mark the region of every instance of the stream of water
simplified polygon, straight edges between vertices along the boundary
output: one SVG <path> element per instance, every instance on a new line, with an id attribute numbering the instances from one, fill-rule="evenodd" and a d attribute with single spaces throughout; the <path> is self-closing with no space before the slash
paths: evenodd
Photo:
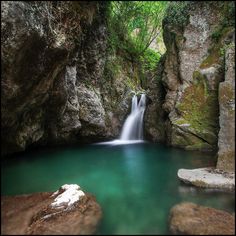
<path id="1" fill-rule="evenodd" d="M 139 102 L 136 95 L 133 96 L 132 101 L 131 112 L 125 121 L 124 126 L 123 124 L 120 140 L 124 141 L 131 140 L 143 140 L 143 118 L 146 106 L 146 95 L 142 93 Z"/>
<path id="2" fill-rule="evenodd" d="M 135 94 L 132 98 L 131 109 L 131 110 L 130 114 L 128 116 L 125 121 L 121 132 L 120 139 L 117 139 L 110 141 L 105 142 L 97 143 L 97 145 L 112 145 L 110 146 L 119 145 L 124 145 L 131 144 L 144 143 L 145 141 L 143 138 L 143 122 L 144 114 L 146 107 L 146 95 L 142 93 L 139 99 Z"/>

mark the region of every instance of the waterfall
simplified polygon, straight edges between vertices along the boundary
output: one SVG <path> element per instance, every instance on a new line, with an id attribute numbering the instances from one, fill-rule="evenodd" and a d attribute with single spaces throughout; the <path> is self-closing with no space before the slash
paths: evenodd
<path id="1" fill-rule="evenodd" d="M 137 109 L 138 103 L 138 99 L 136 95 L 134 95 L 132 99 L 131 113 L 135 110 Z"/>
<path id="2" fill-rule="evenodd" d="M 122 128 L 122 133 L 121 131 L 120 139 L 116 139 L 111 141 L 105 142 L 96 143 L 96 144 L 109 145 L 124 145 L 128 144 L 141 143 L 145 142 L 143 139 L 143 118 L 146 106 L 146 98 L 145 94 L 142 94 L 138 102 L 138 99 L 136 95 L 133 96 L 132 101 L 131 112 L 127 118 L 126 119 L 124 124 Z"/>
<path id="3" fill-rule="evenodd" d="M 131 140 L 142 140 L 143 138 L 143 119 L 144 113 L 146 106 L 146 98 L 145 94 L 142 94 L 140 99 L 138 103 L 138 99 L 136 95 L 134 95 L 132 99 L 132 103 L 131 112 L 127 118 L 123 126 L 120 138 L 120 140 L 124 141 Z"/>

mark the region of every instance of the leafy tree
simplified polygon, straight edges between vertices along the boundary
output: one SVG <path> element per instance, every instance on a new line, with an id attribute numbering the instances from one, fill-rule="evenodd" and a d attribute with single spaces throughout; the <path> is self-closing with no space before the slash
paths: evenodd
<path id="1" fill-rule="evenodd" d="M 110 34 L 111 44 L 127 51 L 135 57 L 143 54 L 158 37 L 161 37 L 162 31 L 162 20 L 164 16 L 168 3 L 164 1 L 112 1 L 110 7 Z"/>

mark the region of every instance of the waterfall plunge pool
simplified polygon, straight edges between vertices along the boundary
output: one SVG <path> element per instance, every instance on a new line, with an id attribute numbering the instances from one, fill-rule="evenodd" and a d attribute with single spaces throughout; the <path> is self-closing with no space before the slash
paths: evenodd
<path id="1" fill-rule="evenodd" d="M 11 158 L 9 157 L 2 160 L 1 171 L 1 195 L 13 195 L 49 191 L 53 192 L 64 184 L 79 184 L 84 192 L 89 192 L 96 196 L 97 202 L 101 205 L 103 212 L 103 218 L 102 223 L 99 229 L 99 234 L 168 234 L 168 217 L 170 208 L 176 204 L 185 201 L 189 201 L 203 205 L 213 207 L 231 212 L 234 212 L 234 194 L 194 188 L 183 184 L 177 179 L 177 172 L 179 168 L 197 168 L 215 165 L 215 160 L 213 156 L 206 154 L 167 147 L 163 145 L 144 142 L 145 143 L 135 143 L 128 145 L 90 145 L 84 146 L 39 148 L 21 153 Z"/>

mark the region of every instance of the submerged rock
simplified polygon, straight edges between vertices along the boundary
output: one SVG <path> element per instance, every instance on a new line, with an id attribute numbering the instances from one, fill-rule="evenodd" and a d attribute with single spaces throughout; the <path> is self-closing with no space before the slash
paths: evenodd
<path id="1" fill-rule="evenodd" d="M 24 234 L 53 235 L 51 234 L 69 235 L 94 234 L 98 226 L 102 216 L 101 208 L 92 195 L 83 192 L 78 185 L 63 185 L 59 190 L 52 194 L 47 192 L 43 193 L 36 193 L 27 195 L 9 196 L 3 196 L 1 202 L 2 217 L 1 220 L 1 234 L 15 234 L 17 235 Z"/>
<path id="2" fill-rule="evenodd" d="M 199 168 L 197 169 L 191 169 L 193 170 L 185 169 L 179 169 L 177 174 L 180 180 L 186 183 L 194 185 L 198 187 L 211 188 L 216 188 L 228 190 L 234 190 L 235 188 L 235 174 L 222 171 L 217 169 L 211 168 Z"/>
<path id="3" fill-rule="evenodd" d="M 173 207 L 170 212 L 169 227 L 171 232 L 176 235 L 218 235 L 235 235 L 235 216 L 229 213 L 224 211 L 202 206 L 187 202 L 184 203 L 178 204 Z"/>

